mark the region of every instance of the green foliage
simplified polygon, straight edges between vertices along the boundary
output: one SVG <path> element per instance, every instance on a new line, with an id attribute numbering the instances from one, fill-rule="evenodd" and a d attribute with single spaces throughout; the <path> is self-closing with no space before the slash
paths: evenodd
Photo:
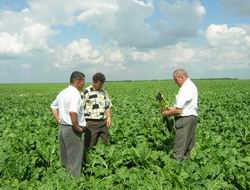
<path id="1" fill-rule="evenodd" d="M 196 147 L 193 151 L 191 159 L 180 162 L 172 160 L 170 156 L 173 145 L 174 136 L 173 127 L 174 123 L 173 119 L 163 120 L 159 110 L 159 105 L 155 98 L 155 90 L 157 89 L 164 94 L 168 94 L 167 105 L 171 106 L 174 102 L 175 95 L 178 91 L 178 87 L 171 81 L 127 82 L 114 82 L 105 84 L 113 103 L 113 125 L 110 131 L 110 145 L 105 145 L 99 142 L 96 147 L 87 152 L 87 162 L 80 178 L 76 179 L 71 178 L 66 170 L 60 166 L 58 144 L 58 127 L 52 116 L 49 106 L 59 91 L 64 88 L 67 84 L 36 84 L 0 85 L 0 143 L 2 147 L 0 151 L 0 189 L 110 189 L 214 189 L 250 189 L 250 144 L 250 134 L 249 130 L 250 124 L 250 81 L 236 80 L 196 80 L 199 92 L 199 115 Z"/>
<path id="2" fill-rule="evenodd" d="M 156 100 L 160 103 L 159 104 L 161 111 L 162 111 L 169 107 L 169 103 L 168 102 L 165 98 L 163 94 L 159 91 L 158 91 L 156 96 Z"/>

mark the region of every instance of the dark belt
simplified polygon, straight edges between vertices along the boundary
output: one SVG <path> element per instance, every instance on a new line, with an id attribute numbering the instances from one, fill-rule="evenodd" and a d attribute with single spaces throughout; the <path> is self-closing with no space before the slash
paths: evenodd
<path id="1" fill-rule="evenodd" d="M 66 127 L 73 127 L 73 125 L 65 124 L 59 124 Z M 84 126 L 80 126 L 78 127 L 84 128 Z"/>
<path id="2" fill-rule="evenodd" d="M 67 127 L 73 127 L 73 125 L 65 124 L 60 123 L 60 125 Z"/>

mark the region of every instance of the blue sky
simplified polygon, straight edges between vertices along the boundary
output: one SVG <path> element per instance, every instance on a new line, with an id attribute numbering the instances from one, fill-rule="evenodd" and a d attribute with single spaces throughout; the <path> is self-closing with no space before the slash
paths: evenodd
<path id="1" fill-rule="evenodd" d="M 181 67 L 187 70 L 191 78 L 233 77 L 244 79 L 250 79 L 250 0 L 244 0 L 126 0 L 93 0 L 89 1 L 83 0 L 52 0 L 47 2 L 40 0 L 0 0 L 0 83 L 35 82 L 67 82 L 72 71 L 77 70 L 84 72 L 89 82 L 94 72 L 103 72 L 109 80 L 119 80 L 170 79 L 174 70 Z"/>

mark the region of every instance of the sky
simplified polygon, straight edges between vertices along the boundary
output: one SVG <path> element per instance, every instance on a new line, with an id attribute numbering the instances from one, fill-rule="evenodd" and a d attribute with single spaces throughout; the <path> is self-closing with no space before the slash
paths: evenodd
<path id="1" fill-rule="evenodd" d="M 184 68 L 192 79 L 205 78 L 222 78 L 227 77 L 231 78 L 250 79 L 250 0 L 122 0 L 52 0 L 48 1 L 38 0 L 0 0 L 0 83 L 43 83 L 68 82 L 70 75 L 73 71 L 80 71 L 84 73 L 87 81 L 91 81 L 93 73 L 103 72 L 108 80 L 134 80 L 171 79 L 173 71 L 178 68 Z"/>

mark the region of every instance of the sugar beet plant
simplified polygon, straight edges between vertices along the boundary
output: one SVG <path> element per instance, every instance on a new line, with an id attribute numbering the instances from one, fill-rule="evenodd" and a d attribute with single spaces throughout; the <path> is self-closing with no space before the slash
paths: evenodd
<path id="1" fill-rule="evenodd" d="M 159 103 L 155 100 L 156 90 L 166 94 L 165 101 L 169 102 L 169 106 L 173 105 L 175 94 L 179 91 L 173 81 L 119 82 L 106 83 L 106 85 L 113 102 L 113 126 L 110 130 L 110 145 L 104 145 L 100 142 L 91 150 L 87 152 L 86 163 L 80 179 L 72 179 L 64 168 L 60 166 L 58 151 L 58 126 L 51 116 L 49 105 L 59 91 L 64 88 L 65 84 L 0 85 L 0 142 L 2 147 L 0 151 L 0 189 L 144 189 L 250 189 L 250 183 L 250 137 L 250 81 L 232 80 L 195 80 L 199 90 L 199 115 L 196 147 L 193 152 L 191 159 L 180 162 L 174 161 L 170 158 L 174 137 L 173 127 L 174 123 L 172 117 L 168 123 L 160 115 Z"/>

